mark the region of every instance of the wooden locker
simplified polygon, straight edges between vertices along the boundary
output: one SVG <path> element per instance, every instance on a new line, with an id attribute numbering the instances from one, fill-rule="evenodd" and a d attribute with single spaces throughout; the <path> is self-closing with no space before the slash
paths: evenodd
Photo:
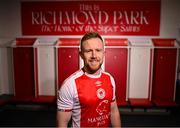
<path id="1" fill-rule="evenodd" d="M 172 106 L 176 105 L 175 102 L 175 94 L 176 78 L 177 68 L 178 56 L 178 52 L 177 45 L 175 39 L 152 39 L 153 42 L 155 46 L 154 55 L 154 63 L 153 78 L 152 99 L 157 106 Z"/>
<path id="2" fill-rule="evenodd" d="M 28 101 L 35 97 L 35 86 L 34 69 L 34 50 L 32 46 L 34 43 L 36 39 L 32 38 L 18 38 L 17 40 L 16 38 L 15 44 L 13 44 L 13 57 L 14 81 L 14 90 L 15 100 L 20 101 Z"/>
<path id="3" fill-rule="evenodd" d="M 105 39 L 106 45 L 106 47 L 105 52 L 106 50 L 105 57 L 105 71 L 109 72 L 114 78 L 115 79 L 116 87 L 116 97 L 118 106 L 122 106 L 127 105 L 127 82 L 128 64 L 128 54 L 129 56 L 128 49 L 128 40 L 126 39 Z"/>
<path id="4" fill-rule="evenodd" d="M 57 74 L 58 78 L 57 83 L 57 89 L 59 89 L 64 80 L 73 73 L 77 71 L 79 68 L 79 39 L 65 39 L 67 38 L 58 40 L 57 45 L 55 46 L 57 46 L 56 50 L 57 62 Z"/>

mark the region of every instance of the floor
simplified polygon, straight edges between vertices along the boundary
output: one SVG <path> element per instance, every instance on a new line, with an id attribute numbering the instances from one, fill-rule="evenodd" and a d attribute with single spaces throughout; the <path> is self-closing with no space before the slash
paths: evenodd
<path id="1" fill-rule="evenodd" d="M 6 105 L 6 106 L 0 108 L 0 127 L 51 127 L 55 127 L 56 125 L 56 110 L 54 106 L 30 105 Z M 128 112 L 120 109 L 121 113 L 121 117 L 122 127 L 180 127 L 180 111 L 179 107 L 174 109 L 169 110 L 166 112 L 151 112 L 133 111 L 135 110 Z"/>

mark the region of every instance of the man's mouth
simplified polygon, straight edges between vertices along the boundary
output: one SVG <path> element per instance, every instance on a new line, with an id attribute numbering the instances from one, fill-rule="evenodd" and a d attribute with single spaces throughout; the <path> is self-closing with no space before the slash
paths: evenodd
<path id="1" fill-rule="evenodd" d="M 90 63 L 93 65 L 99 64 L 98 63 L 99 61 L 94 59 L 89 61 L 91 62 Z"/>

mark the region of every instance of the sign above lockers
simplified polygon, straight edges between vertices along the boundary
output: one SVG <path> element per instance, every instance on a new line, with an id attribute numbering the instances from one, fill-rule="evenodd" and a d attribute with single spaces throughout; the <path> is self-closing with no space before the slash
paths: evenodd
<path id="1" fill-rule="evenodd" d="M 95 31 L 103 35 L 135 35 L 148 36 L 146 35 L 152 36 L 159 35 L 160 27 L 160 12 L 161 0 L 127 0 L 125 1 L 25 1 L 21 2 L 21 10 L 22 32 L 23 35 L 82 35 L 87 32 L 91 31 Z"/>

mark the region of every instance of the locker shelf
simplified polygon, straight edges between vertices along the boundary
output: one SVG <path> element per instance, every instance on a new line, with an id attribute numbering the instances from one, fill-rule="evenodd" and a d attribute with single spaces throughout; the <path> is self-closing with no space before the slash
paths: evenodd
<path id="1" fill-rule="evenodd" d="M 154 100 L 153 102 L 156 106 L 161 107 L 173 107 L 177 106 L 176 102 L 172 101 L 162 100 Z"/>
<path id="2" fill-rule="evenodd" d="M 35 98 L 31 101 L 34 103 L 56 103 L 56 96 L 39 96 Z"/>
<path id="3" fill-rule="evenodd" d="M 130 98 L 129 101 L 131 106 L 138 106 L 149 107 L 153 105 L 151 101 L 149 99 L 137 98 Z"/>
<path id="4" fill-rule="evenodd" d="M 10 101 L 10 102 L 15 103 L 30 103 L 33 99 L 35 97 L 31 96 L 33 97 L 28 96 L 24 96 L 18 97 L 19 96 L 14 96 Z"/>
<path id="5" fill-rule="evenodd" d="M 7 102 L 4 100 L 0 100 L 0 106 L 2 106 L 6 104 Z"/>
<path id="6" fill-rule="evenodd" d="M 120 107 L 129 105 L 128 104 L 128 102 L 124 100 L 120 100 L 122 101 L 117 101 L 117 105 Z"/>

